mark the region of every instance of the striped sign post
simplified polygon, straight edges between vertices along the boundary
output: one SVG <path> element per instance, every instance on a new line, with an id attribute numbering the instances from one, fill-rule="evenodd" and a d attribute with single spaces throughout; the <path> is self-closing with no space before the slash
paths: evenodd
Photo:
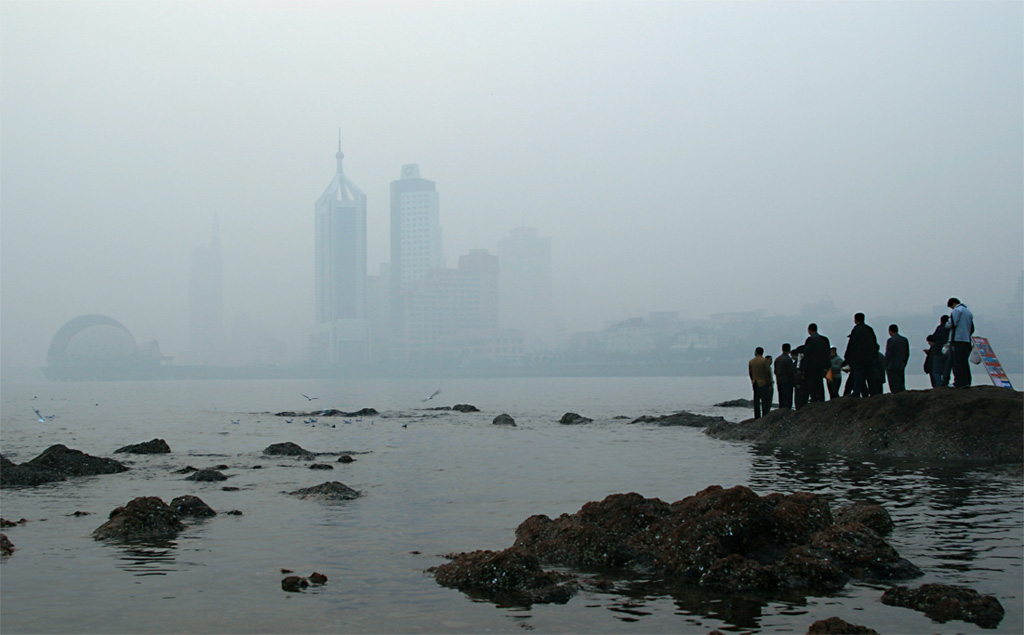
<path id="1" fill-rule="evenodd" d="M 998 387 L 1012 388 L 1011 383 L 1003 369 L 986 337 L 972 336 L 973 343 L 977 348 L 981 355 L 982 361 L 994 385 Z"/>

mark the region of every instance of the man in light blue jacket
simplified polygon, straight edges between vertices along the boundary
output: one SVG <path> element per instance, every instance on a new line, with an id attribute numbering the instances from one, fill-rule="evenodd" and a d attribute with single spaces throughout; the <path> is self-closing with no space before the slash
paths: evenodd
<path id="1" fill-rule="evenodd" d="M 948 300 L 947 305 L 952 311 L 950 318 L 950 339 L 952 350 L 952 361 L 953 383 L 954 387 L 969 387 L 972 382 L 969 358 L 972 347 L 971 337 L 974 331 L 973 315 L 969 309 L 956 298 L 952 297 Z"/>

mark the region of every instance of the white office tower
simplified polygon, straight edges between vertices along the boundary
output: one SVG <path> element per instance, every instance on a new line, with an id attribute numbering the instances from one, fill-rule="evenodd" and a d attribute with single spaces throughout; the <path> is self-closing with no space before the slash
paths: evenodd
<path id="1" fill-rule="evenodd" d="M 499 239 L 498 258 L 500 264 L 499 293 L 500 324 L 503 329 L 514 329 L 523 332 L 523 342 L 525 350 L 536 350 L 550 344 L 553 335 L 551 239 L 538 237 L 536 229 L 523 226 L 512 229 L 508 235 Z"/>
<path id="2" fill-rule="evenodd" d="M 367 329 L 365 317 L 366 269 L 366 196 L 343 172 L 343 155 L 339 138 L 336 173 L 315 206 L 315 332 L 310 344 L 310 361 L 334 365 L 366 362 L 367 350 Z"/>
<path id="3" fill-rule="evenodd" d="M 395 321 L 393 327 L 396 335 L 403 334 L 406 314 L 405 297 L 417 282 L 424 280 L 430 271 L 445 268 L 442 246 L 442 232 L 439 217 L 439 198 L 435 182 L 421 178 L 417 164 L 407 164 L 402 166 L 400 178 L 391 182 L 390 202 L 391 307 Z"/>
<path id="4" fill-rule="evenodd" d="M 224 351 L 223 324 L 222 258 L 219 237 L 219 229 L 215 221 L 211 242 L 209 246 L 197 247 L 193 253 L 189 290 L 189 352 L 186 357 L 188 363 L 205 365 L 221 363 Z"/>

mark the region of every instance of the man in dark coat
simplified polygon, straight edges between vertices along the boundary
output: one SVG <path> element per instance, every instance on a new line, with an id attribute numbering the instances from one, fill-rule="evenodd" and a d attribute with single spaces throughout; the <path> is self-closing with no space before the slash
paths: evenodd
<path id="1" fill-rule="evenodd" d="M 857 313 L 854 317 L 855 324 L 848 337 L 848 344 L 844 357 L 846 362 L 850 367 L 850 377 L 848 381 L 852 386 L 852 396 L 857 397 L 869 396 L 868 381 L 879 352 L 879 348 L 875 334 L 872 328 L 864 322 L 865 318 L 864 313 Z"/>
<path id="2" fill-rule="evenodd" d="M 774 362 L 774 372 L 778 389 L 779 399 L 779 409 L 783 408 L 788 409 L 792 408 L 794 387 L 796 383 L 796 367 L 791 355 L 791 345 L 785 342 L 782 346 L 782 353 Z"/>
<path id="3" fill-rule="evenodd" d="M 891 394 L 905 391 L 905 369 L 909 360 L 910 348 L 909 341 L 904 336 L 900 335 L 896 324 L 891 324 L 888 329 L 890 336 L 887 341 L 885 353 L 886 365 L 886 374 Z"/>
<path id="4" fill-rule="evenodd" d="M 827 337 L 819 334 L 816 323 L 810 323 L 808 327 L 808 337 L 805 342 L 804 349 L 803 365 L 805 380 L 805 384 L 810 402 L 817 402 L 824 401 L 824 377 L 830 366 L 830 343 Z"/>

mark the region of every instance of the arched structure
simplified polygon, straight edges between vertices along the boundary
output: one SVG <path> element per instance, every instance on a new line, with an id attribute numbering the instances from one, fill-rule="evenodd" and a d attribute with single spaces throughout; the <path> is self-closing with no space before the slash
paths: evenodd
<path id="1" fill-rule="evenodd" d="M 116 320 L 106 315 L 90 314 L 77 317 L 64 324 L 52 338 L 47 357 L 47 366 L 43 371 L 49 379 L 72 380 L 76 379 L 97 380 L 146 379 L 160 376 L 161 363 L 167 359 L 160 354 L 158 344 L 154 341 L 141 348 L 126 327 Z"/>
<path id="2" fill-rule="evenodd" d="M 90 314 L 74 318 L 62 326 L 56 333 L 51 341 L 47 357 L 49 363 L 64 361 L 68 359 L 67 349 L 68 345 L 74 337 L 86 329 L 97 326 L 110 326 L 120 330 L 127 334 L 134 343 L 134 338 L 128 329 L 115 319 L 104 315 Z"/>

